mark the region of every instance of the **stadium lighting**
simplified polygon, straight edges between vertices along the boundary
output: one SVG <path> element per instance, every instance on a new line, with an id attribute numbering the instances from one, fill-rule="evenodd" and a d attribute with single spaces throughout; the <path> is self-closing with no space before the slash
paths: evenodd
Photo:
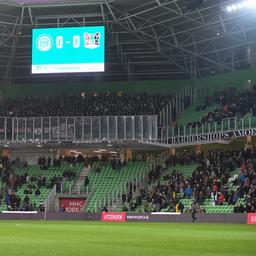
<path id="1" fill-rule="evenodd" d="M 230 6 L 228 6 L 227 9 L 228 12 L 232 12 L 232 7 Z"/>
<path id="2" fill-rule="evenodd" d="M 237 10 L 237 5 L 232 5 L 232 9 L 233 11 Z"/>
<path id="3" fill-rule="evenodd" d="M 247 8 L 256 8 L 256 0 L 245 0 L 247 1 L 237 2 L 239 3 L 234 3 L 226 7 L 226 11 L 230 13 L 234 11 L 235 11 Z"/>

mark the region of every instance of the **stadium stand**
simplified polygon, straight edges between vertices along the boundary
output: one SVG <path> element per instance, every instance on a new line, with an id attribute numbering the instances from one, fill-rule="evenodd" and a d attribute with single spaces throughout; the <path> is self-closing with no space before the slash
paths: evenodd
<path id="1" fill-rule="evenodd" d="M 254 85 L 252 88 L 244 90 L 238 90 L 233 86 L 229 86 L 226 90 L 218 91 L 213 95 L 206 97 L 204 102 L 201 104 L 195 104 L 186 109 L 182 115 L 178 119 L 178 125 L 185 126 L 195 128 L 197 124 L 198 128 L 203 124 L 212 124 L 216 122 L 219 126 L 222 120 L 224 120 L 227 118 L 240 118 L 248 116 L 252 116 L 252 124 L 256 123 L 255 117 L 256 115 L 256 106 L 255 102 L 256 96 L 256 88 Z"/>
<path id="2" fill-rule="evenodd" d="M 58 97 L 40 99 L 42 98 L 27 98 L 23 99 L 19 98 L 13 99 L 6 99 L 4 102 L 0 103 L 0 116 L 17 117 L 15 116 L 22 117 L 67 116 L 90 116 L 113 115 L 135 115 L 158 114 L 163 107 L 168 103 L 172 97 L 171 94 L 167 94 L 163 95 L 159 94 L 155 95 L 150 95 L 145 93 L 143 94 L 130 95 L 114 94 L 75 95 L 62 95 Z"/>
<path id="3" fill-rule="evenodd" d="M 66 157 L 52 160 L 40 157 L 37 165 L 28 166 L 26 162 L 18 159 L 12 162 L 6 157 L 1 157 L 0 206 L 0 211 L 7 210 L 20 210 L 24 211 L 35 210 L 43 210 L 43 203 L 55 184 L 59 194 L 61 189 L 67 190 L 75 184 L 76 179 L 84 166 L 90 164 L 91 169 L 88 175 L 89 180 L 84 189 L 90 183 L 92 190 L 85 209 L 88 212 L 100 211 L 109 198 L 122 190 L 122 211 L 149 212 L 155 211 L 182 212 L 190 212 L 192 207 L 197 207 L 197 212 L 213 213 L 252 212 L 256 211 L 256 153 L 255 148 L 242 151 L 231 151 L 224 152 L 210 151 L 206 154 L 189 153 L 185 152 L 168 158 L 163 166 L 158 166 L 154 169 L 150 169 L 149 163 L 145 161 L 133 162 L 123 162 L 115 160 L 110 161 L 106 158 L 100 159 L 96 157 L 87 158 L 81 157 Z M 134 181 L 138 176 L 144 177 L 147 185 L 140 190 L 134 188 Z"/>
<path id="4" fill-rule="evenodd" d="M 195 104 L 188 108 L 187 108 L 181 116 L 179 116 L 178 120 L 178 124 L 181 126 L 186 126 L 190 127 L 190 125 L 195 128 L 195 124 L 199 124 L 202 120 L 205 114 L 205 113 L 214 112 L 215 108 L 215 106 L 208 106 L 204 108 L 204 110 L 197 108 L 199 107 Z"/>
<path id="5" fill-rule="evenodd" d="M 58 192 L 61 190 L 61 185 L 63 185 L 63 189 L 67 189 L 68 187 L 73 185 L 76 178 L 83 167 L 82 163 L 72 163 L 55 159 L 52 166 L 50 158 L 48 161 L 43 157 L 39 157 L 38 165 L 26 166 L 28 165 L 22 166 L 16 162 L 10 162 L 8 158 L 2 158 L 2 164 L 4 161 L 3 167 L 0 172 L 1 180 L 0 186 L 1 190 L 1 196 L 2 198 L 0 206 L 0 211 L 7 210 L 20 210 L 24 211 L 41 210 L 44 202 L 55 184 Z"/>
<path id="6" fill-rule="evenodd" d="M 256 208 L 255 194 L 256 176 L 254 169 L 256 153 L 255 149 L 245 151 L 219 152 L 212 151 L 208 154 L 190 154 L 184 153 L 180 156 L 173 156 L 167 159 L 164 166 L 158 166 L 153 170 L 149 171 L 149 165 L 145 162 L 129 162 L 113 164 L 106 159 L 86 158 L 79 156 L 79 160 L 73 157 L 66 157 L 58 161 L 54 160 L 53 165 L 44 158 L 39 158 L 38 166 L 27 166 L 26 162 L 9 163 L 8 159 L 2 158 L 2 164 L 0 189 L 1 210 L 10 209 L 38 209 L 55 183 L 57 186 L 65 180 L 64 191 L 73 186 L 84 163 L 89 164 L 93 167 L 88 176 L 93 189 L 87 202 L 86 211 L 90 212 L 99 211 L 104 202 L 120 187 L 127 189 L 137 175 L 148 173 L 148 185 L 137 194 L 133 191 L 129 191 L 122 196 L 123 208 L 118 210 L 145 212 L 158 211 L 180 211 L 189 212 L 194 204 L 200 212 L 212 213 L 253 212 Z M 13 117 L 48 116 L 74 116 L 158 114 L 160 110 L 170 102 L 171 94 L 162 95 L 136 94 L 131 95 L 113 94 L 96 94 L 92 95 L 62 95 L 58 97 L 39 99 L 41 98 L 7 99 L 0 104 L 0 115 Z M 219 129 L 221 122 L 225 124 L 222 128 L 227 128 L 227 123 L 222 121 L 228 118 L 240 118 L 252 115 L 251 124 L 256 123 L 256 86 L 238 91 L 235 86 L 230 86 L 226 89 L 217 91 L 211 96 L 207 96 L 204 101 L 198 100 L 195 105 L 185 104 L 187 108 L 178 119 L 178 125 L 193 129 L 197 126 L 217 124 Z M 40 194 L 34 194 L 39 186 Z M 70 165 L 74 173 L 69 173 Z M 28 200 L 25 194 L 30 195 Z M 42 185 L 40 179 L 44 180 Z M 15 203 L 11 203 L 13 198 Z"/>
<path id="7" fill-rule="evenodd" d="M 173 211 L 190 212 L 193 204 L 195 204 L 198 212 L 215 213 L 248 212 L 254 212 L 256 208 L 256 172 L 254 171 L 256 151 L 249 149 L 245 151 L 217 152 L 212 151 L 205 156 L 203 154 L 196 157 L 196 163 L 176 164 L 176 160 L 172 165 L 174 166 L 160 167 L 156 168 L 157 175 L 153 175 L 154 182 L 152 187 L 151 183 L 152 179 L 149 176 L 149 185 L 143 189 L 137 194 L 132 196 L 130 191 L 128 196 L 124 197 L 122 210 L 129 211 L 149 212 L 154 211 Z"/>

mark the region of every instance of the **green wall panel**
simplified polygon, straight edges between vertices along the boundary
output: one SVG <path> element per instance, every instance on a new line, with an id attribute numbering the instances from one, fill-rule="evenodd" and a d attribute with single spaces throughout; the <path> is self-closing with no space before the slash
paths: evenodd
<path id="1" fill-rule="evenodd" d="M 256 68 L 233 72 L 196 80 L 197 81 L 185 80 L 180 80 L 138 81 L 116 82 L 86 83 L 76 83 L 72 84 L 70 83 L 34 84 L 18 85 L 18 84 L 7 86 L 1 84 L 0 89 L 3 96 L 12 97 L 17 97 L 50 96 L 59 95 L 63 93 L 79 93 L 83 91 L 87 93 L 91 93 L 95 91 L 100 92 L 108 92 L 114 93 L 122 90 L 125 93 L 140 93 L 144 92 L 151 93 L 169 93 L 178 91 L 183 88 L 188 86 L 195 87 L 206 90 L 210 93 L 214 92 L 218 88 L 224 88 L 230 83 L 231 83 L 240 88 L 244 85 L 245 81 L 249 79 L 256 81 Z"/>

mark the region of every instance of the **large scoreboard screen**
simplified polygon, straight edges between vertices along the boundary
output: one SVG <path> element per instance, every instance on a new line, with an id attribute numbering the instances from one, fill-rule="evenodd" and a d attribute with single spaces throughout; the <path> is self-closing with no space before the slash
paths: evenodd
<path id="1" fill-rule="evenodd" d="M 32 34 L 32 74 L 63 73 L 94 72 L 104 72 L 105 68 L 105 30 L 104 26 L 92 26 L 90 27 L 77 27 L 55 28 L 47 28 L 33 29 Z"/>

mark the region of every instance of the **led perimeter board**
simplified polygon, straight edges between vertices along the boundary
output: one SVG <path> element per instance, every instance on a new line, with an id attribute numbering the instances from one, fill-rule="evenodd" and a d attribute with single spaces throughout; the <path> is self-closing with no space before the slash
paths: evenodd
<path id="1" fill-rule="evenodd" d="M 93 72 L 104 72 L 105 68 L 105 26 L 91 26 L 89 27 L 78 27 L 56 28 L 48 28 L 32 29 L 32 74 L 64 73 Z"/>

